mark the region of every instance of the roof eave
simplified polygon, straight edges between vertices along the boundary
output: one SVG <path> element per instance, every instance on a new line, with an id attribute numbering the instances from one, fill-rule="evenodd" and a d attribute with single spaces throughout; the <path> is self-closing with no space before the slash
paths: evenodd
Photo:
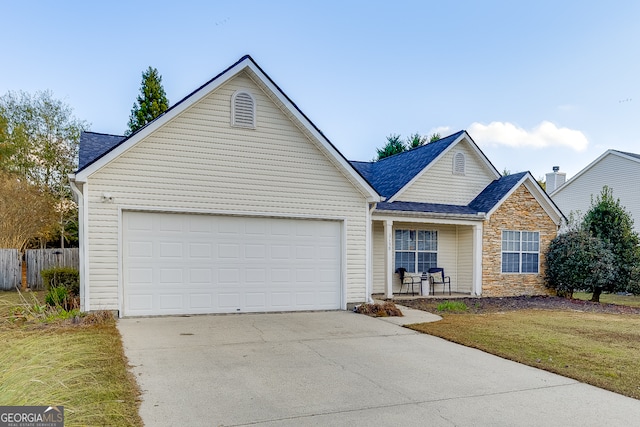
<path id="1" fill-rule="evenodd" d="M 479 212 L 475 214 L 458 214 L 448 213 L 426 212 L 411 211 L 389 210 L 380 210 L 376 208 L 372 213 L 375 217 L 377 215 L 394 216 L 409 217 L 426 218 L 449 219 L 480 221 L 486 220 L 486 214 L 482 212 Z"/>

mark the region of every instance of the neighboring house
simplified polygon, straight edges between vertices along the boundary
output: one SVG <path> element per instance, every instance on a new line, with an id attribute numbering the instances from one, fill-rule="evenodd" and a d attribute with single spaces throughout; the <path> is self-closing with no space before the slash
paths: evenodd
<path id="1" fill-rule="evenodd" d="M 573 177 L 555 189 L 547 190 L 551 198 L 562 211 L 567 215 L 573 212 L 580 217 L 587 213 L 591 206 L 591 201 L 599 195 L 605 185 L 612 189 L 614 198 L 619 199 L 621 204 L 631 215 L 635 222 L 634 229 L 640 232 L 640 191 L 634 184 L 640 175 L 640 155 L 609 149 Z"/>
<path id="2" fill-rule="evenodd" d="M 374 292 L 391 296 L 398 287 L 397 266 L 419 272 L 431 266 L 441 266 L 452 279 L 453 291 L 477 295 L 513 295 L 543 293 L 543 251 L 556 234 L 562 214 L 528 172 L 502 177 L 465 131 L 375 163 L 349 162 L 250 57 L 245 56 L 133 135 L 126 137 L 86 132 L 81 136 L 79 170 L 69 178 L 79 203 L 81 259 L 81 301 L 83 310 L 116 309 L 121 316 L 340 309 L 369 300 Z"/>

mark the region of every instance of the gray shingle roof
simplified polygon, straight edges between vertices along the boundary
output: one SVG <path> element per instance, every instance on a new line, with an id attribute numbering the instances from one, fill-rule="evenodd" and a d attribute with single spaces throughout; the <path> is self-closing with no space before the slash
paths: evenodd
<path id="1" fill-rule="evenodd" d="M 491 182 L 472 202 L 465 206 L 431 203 L 405 202 L 400 201 L 392 202 L 381 202 L 377 204 L 376 210 L 381 211 L 391 211 L 414 212 L 455 215 L 465 215 L 476 216 L 481 213 L 486 213 L 492 210 L 520 181 L 529 172 L 522 172 L 516 174 L 505 176 Z"/>
<path id="2" fill-rule="evenodd" d="M 465 131 L 463 130 L 439 140 L 411 150 L 391 156 L 375 162 L 364 162 L 354 161 L 350 162 L 358 171 L 374 188 L 379 194 L 387 198 L 391 197 L 401 189 L 454 142 Z"/>
<path id="3" fill-rule="evenodd" d="M 79 145 L 79 155 L 78 170 L 81 170 L 89 164 L 101 157 L 115 147 L 127 137 L 91 132 L 82 132 Z"/>
<path id="4" fill-rule="evenodd" d="M 528 174 L 528 172 L 520 172 L 520 173 L 504 176 L 497 180 L 495 180 L 484 189 L 468 206 L 478 212 L 489 212 L 524 176 Z"/>

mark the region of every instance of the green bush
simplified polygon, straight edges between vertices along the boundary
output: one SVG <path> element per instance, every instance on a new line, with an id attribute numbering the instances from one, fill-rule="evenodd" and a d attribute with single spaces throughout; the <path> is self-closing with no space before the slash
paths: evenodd
<path id="1" fill-rule="evenodd" d="M 58 287 L 54 287 L 50 288 L 45 296 L 45 300 L 46 304 L 52 307 L 63 307 L 67 305 L 67 301 L 69 297 L 69 291 L 64 287 L 60 286 Z"/>
<path id="2" fill-rule="evenodd" d="M 77 269 L 70 267 L 52 267 L 54 268 L 45 269 L 41 271 L 44 287 L 48 290 L 58 287 L 63 287 L 73 296 L 79 296 L 79 272 Z"/>

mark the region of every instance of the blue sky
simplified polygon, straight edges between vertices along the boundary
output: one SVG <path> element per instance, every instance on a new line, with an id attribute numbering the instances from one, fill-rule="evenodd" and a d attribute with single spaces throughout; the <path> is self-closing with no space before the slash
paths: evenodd
<path id="1" fill-rule="evenodd" d="M 31 92 L 48 89 L 73 108 L 76 116 L 89 122 L 93 131 L 120 134 L 125 131 L 129 113 L 139 90 L 142 71 L 151 65 L 160 71 L 169 100 L 174 103 L 248 53 L 346 156 L 353 160 L 371 160 L 388 135 L 439 132 L 444 136 L 465 128 L 499 170 L 530 171 L 539 178 L 556 164 L 571 177 L 609 148 L 640 153 L 635 127 L 640 115 L 640 1 L 587 2 L 583 1 L 330 1 L 151 1 L 0 1 L 0 34 L 4 40 L 0 65 L 0 96 L 10 90 Z"/>

